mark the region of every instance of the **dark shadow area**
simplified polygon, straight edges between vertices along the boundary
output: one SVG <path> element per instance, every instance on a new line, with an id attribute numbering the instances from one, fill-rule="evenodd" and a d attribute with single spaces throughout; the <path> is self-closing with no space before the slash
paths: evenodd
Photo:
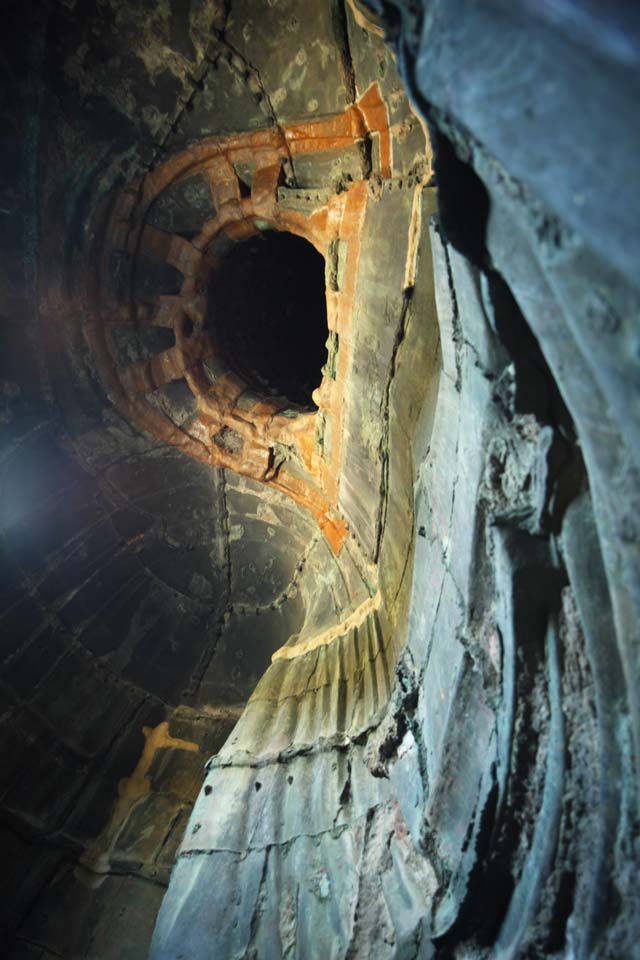
<path id="1" fill-rule="evenodd" d="M 288 233 L 268 231 L 237 245 L 228 253 L 210 285 L 209 318 L 227 363 L 255 389 L 284 396 L 295 405 L 316 408 L 310 396 L 322 379 L 321 369 L 327 358 L 325 343 L 327 336 L 324 259 L 308 241 Z"/>
<path id="2" fill-rule="evenodd" d="M 487 218 L 489 213 L 489 197 L 485 186 L 471 165 L 460 159 L 451 141 L 432 125 L 435 173 L 439 191 L 439 215 L 443 230 L 448 241 L 474 264 L 482 269 L 488 262 L 485 243 Z"/>

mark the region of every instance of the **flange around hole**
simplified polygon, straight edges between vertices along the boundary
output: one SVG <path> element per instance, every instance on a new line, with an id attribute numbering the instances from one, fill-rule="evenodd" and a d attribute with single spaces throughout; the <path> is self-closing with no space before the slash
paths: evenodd
<path id="1" fill-rule="evenodd" d="M 252 388 L 262 395 L 284 397 L 292 407 L 307 411 L 316 409 L 311 395 L 322 381 L 322 369 L 327 360 L 327 319 L 324 258 L 308 240 L 289 232 L 261 227 L 260 232 L 234 243 L 219 260 L 210 277 L 207 322 L 219 346 L 222 357 L 226 364 Z"/>

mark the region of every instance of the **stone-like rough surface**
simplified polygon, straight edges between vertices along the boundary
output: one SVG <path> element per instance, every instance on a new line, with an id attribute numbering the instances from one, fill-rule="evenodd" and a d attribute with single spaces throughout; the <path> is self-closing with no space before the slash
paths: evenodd
<path id="1" fill-rule="evenodd" d="M 328 555 L 320 540 L 321 564 L 300 573 L 300 590 L 317 596 L 301 630 L 291 641 L 296 655 L 276 658 L 260 681 L 230 739 L 209 765 L 204 787 L 189 823 L 155 933 L 151 957 L 168 957 L 183 949 L 192 958 L 248 952 L 261 956 L 396 956 L 419 943 L 423 913 L 435 887 L 434 870 L 415 852 L 406 823 L 377 760 L 376 739 L 393 690 L 396 665 L 402 648 L 411 570 L 413 495 L 417 444 L 424 449 L 431 422 L 438 370 L 437 332 L 427 223 L 436 199 L 420 174 L 371 181 L 361 231 L 354 309 L 349 328 L 350 360 L 344 393 L 340 508 L 352 532 L 337 562 L 349 596 L 366 611 L 352 625 L 343 602 L 334 605 L 344 590 L 337 575 L 328 582 Z M 203 893 L 214 876 L 246 892 L 247 898 L 203 906 Z M 355 281 L 341 265 L 338 249 L 335 284 L 339 290 Z M 318 591 L 326 582 L 333 597 L 333 610 L 319 603 Z M 361 571 L 356 580 L 348 573 L 352 555 Z M 362 579 L 376 603 L 368 605 Z M 387 244 L 380 246 L 381 231 L 387 228 Z M 422 143 L 422 171 L 428 162 Z M 381 602 L 372 596 L 378 583 Z M 395 147 L 394 164 L 403 153 Z M 409 376 L 419 368 L 423 377 Z"/>
<path id="2" fill-rule="evenodd" d="M 19 951 L 68 956 L 141 956 L 208 757 L 219 750 L 253 690 L 252 706 L 236 736 L 257 725 L 266 733 L 299 667 L 280 661 L 264 673 L 278 647 L 312 647 L 301 662 L 317 665 L 315 695 L 291 730 L 295 743 L 313 744 L 355 725 L 363 731 L 389 698 L 399 646 L 393 630 L 377 614 L 356 619 L 363 604 L 378 605 L 376 558 L 355 535 L 327 539 L 307 509 L 249 476 L 209 467 L 165 446 L 164 437 L 145 434 L 105 380 L 87 322 L 97 280 L 117 304 L 135 303 L 136 322 L 123 310 L 109 317 L 115 361 L 131 382 L 146 370 L 154 376 L 143 398 L 152 419 L 169 421 L 176 436 L 196 432 L 198 407 L 188 367 L 161 375 L 191 334 L 185 322 L 166 325 L 170 302 L 194 276 L 189 258 L 193 240 L 228 201 L 282 202 L 281 228 L 326 220 L 328 304 L 331 350 L 324 377 L 338 382 L 303 455 L 325 457 L 323 483 L 338 504 L 344 395 L 363 211 L 378 202 L 379 177 L 403 170 L 403 130 L 388 131 L 390 113 L 408 115 L 397 75 L 381 99 L 382 73 L 355 77 L 349 51 L 354 26 L 339 4 L 318 4 L 315 17 L 297 3 L 272 5 L 271 30 L 252 30 L 252 10 L 194 3 L 179 11 L 164 3 L 150 11 L 117 2 L 79 7 L 39 3 L 9 10 L 9 73 L 17 79 L 5 129 L 16 131 L 2 183 L 14 235 L 7 238 L 2 329 L 6 333 L 2 461 L 2 811 L 8 861 L 5 929 Z M 262 183 L 252 153 L 235 153 L 233 175 L 205 170 L 172 180 L 147 208 L 140 247 L 120 243 L 99 265 L 87 257 L 115 189 L 123 189 L 123 212 L 135 206 L 134 185 L 203 142 L 257 130 L 268 144 L 297 124 L 300 131 L 275 180 Z M 423 164 L 402 195 L 409 206 L 428 162 L 423 133 L 413 147 Z M 263 398 L 244 392 L 237 407 L 246 416 Z M 387 432 L 368 453 L 378 465 L 386 457 Z M 336 652 L 345 665 L 328 710 Z M 273 731 L 273 749 L 291 748 L 285 728 Z M 315 146 L 308 122 L 321 124 L 325 141 Z M 284 445 L 276 452 L 274 471 L 292 454 Z M 333 647 L 313 646 L 328 632 L 339 637 Z M 377 39 L 378 53 L 394 74 L 389 52 Z M 222 372 L 208 359 L 207 377 L 219 382 Z M 394 579 L 408 570 L 408 542 Z M 286 493 L 303 488 L 294 468 Z M 236 452 L 229 436 L 214 449 Z M 215 256 L 226 252 L 224 234 L 216 243 Z M 119 905 L 130 898 L 136 919 Z"/>
<path id="3" fill-rule="evenodd" d="M 97 960 L 271 958 L 632 958 L 638 955 L 638 609 L 638 293 L 635 173 L 640 29 L 632 6 L 389 0 L 149 3 L 10 0 L 3 15 L 0 193 L 0 812 L 3 957 Z M 239 374 L 218 344 L 211 289 L 231 250 L 269 229 L 292 231 L 325 257 L 326 358 L 308 409 Z"/>
<path id="4" fill-rule="evenodd" d="M 489 701 L 498 723 L 495 787 L 483 814 L 475 880 L 457 909 L 448 890 L 440 920 L 449 949 L 466 936 L 465 956 L 493 944 L 498 955 L 636 956 L 638 939 L 637 895 L 629 879 L 637 870 L 638 677 L 638 550 L 630 515 L 637 497 L 637 358 L 630 344 L 637 338 L 638 284 L 633 259 L 638 234 L 629 222 L 638 213 L 634 195 L 619 186 L 629 181 L 628 162 L 638 128 L 629 122 L 629 100 L 636 86 L 640 28 L 636 10 L 619 4 L 597 10 L 569 2 L 550 8 L 517 3 L 506 9 L 434 2 L 423 6 L 399 3 L 392 30 L 405 79 L 424 109 L 434 136 L 442 229 L 459 251 L 481 266 L 478 300 L 512 363 L 502 373 L 488 362 L 476 332 L 466 330 L 474 315 L 458 254 L 451 252 L 443 297 L 452 301 L 455 348 L 449 360 L 461 394 L 460 363 L 470 348 L 479 368 L 490 375 L 490 391 L 506 412 L 510 428 L 492 428 L 485 442 L 488 459 L 475 495 L 484 513 L 495 514 L 494 526 L 464 524 L 475 540 L 461 548 L 452 512 L 442 541 L 441 615 L 453 608 L 445 596 L 450 576 L 457 598 L 462 666 L 470 653 L 486 680 L 497 667 L 500 683 Z M 466 450 L 463 470 L 453 471 L 456 509 L 473 461 Z M 464 406 L 465 442 L 479 406 L 479 397 Z M 465 572 L 458 563 L 471 559 L 471 603 L 465 603 Z M 490 912 L 483 892 L 493 885 L 502 892 Z M 497 592 L 495 604 L 486 605 L 492 580 Z M 576 110 L 576 91 L 587 108 Z"/>

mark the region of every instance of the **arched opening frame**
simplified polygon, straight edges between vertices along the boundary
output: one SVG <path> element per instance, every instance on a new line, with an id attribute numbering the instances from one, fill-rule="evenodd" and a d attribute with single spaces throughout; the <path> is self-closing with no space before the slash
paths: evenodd
<path id="1" fill-rule="evenodd" d="M 342 458 L 343 387 L 349 366 L 349 337 L 360 249 L 360 233 L 370 192 L 367 180 L 354 181 L 340 193 L 282 190 L 282 167 L 294 157 L 343 148 L 378 138 L 379 177 L 391 175 L 391 140 L 386 107 L 377 84 L 373 84 L 356 103 L 339 116 L 318 122 L 266 130 L 202 142 L 147 173 L 141 182 L 110 197 L 95 231 L 93 309 L 84 328 L 101 377 L 113 401 L 130 421 L 159 439 L 176 446 L 195 459 L 251 477 L 279 489 L 311 512 L 336 553 L 340 551 L 348 531 L 337 505 Z M 208 287 L 213 271 L 221 266 L 220 244 L 240 242 L 266 228 L 288 232 L 309 241 L 327 263 L 326 303 L 329 355 L 320 386 L 312 393 L 318 412 L 293 409 L 287 399 L 254 393 L 247 382 L 226 364 L 213 334 L 206 326 Z M 146 218 L 155 201 L 173 184 L 203 174 L 209 184 L 215 215 L 203 222 L 197 235 L 189 238 L 157 228 Z M 117 326 L 165 327 L 175 335 L 175 345 L 124 365 L 118 362 L 113 334 Z M 135 293 L 135 264 L 139 258 L 170 266 L 182 276 L 179 292 L 144 301 Z M 197 413 L 188 425 L 178 425 L 146 399 L 164 385 L 183 380 L 197 403 Z M 113 254 L 126 257 L 128 279 L 116 296 L 108 283 Z M 249 194 L 239 175 L 240 166 L 252 170 Z"/>

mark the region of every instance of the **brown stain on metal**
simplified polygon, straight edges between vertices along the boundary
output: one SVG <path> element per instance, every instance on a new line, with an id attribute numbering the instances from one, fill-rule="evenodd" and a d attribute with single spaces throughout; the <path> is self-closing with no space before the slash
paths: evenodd
<path id="1" fill-rule="evenodd" d="M 163 721 L 155 728 L 143 727 L 142 732 L 145 738 L 145 744 L 138 763 L 130 776 L 119 781 L 117 801 L 108 824 L 80 859 L 80 865 L 94 874 L 105 875 L 110 871 L 110 859 L 122 831 L 135 807 L 151 793 L 151 782 L 148 775 L 157 750 L 172 748 L 195 752 L 199 751 L 199 745 L 194 742 L 172 737 L 169 733 L 169 722 Z"/>

